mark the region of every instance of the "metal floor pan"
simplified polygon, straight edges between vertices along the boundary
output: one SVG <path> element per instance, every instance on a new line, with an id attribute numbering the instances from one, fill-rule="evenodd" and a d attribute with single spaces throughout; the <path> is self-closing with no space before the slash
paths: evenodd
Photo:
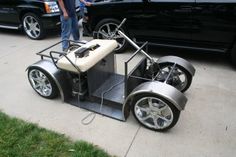
<path id="1" fill-rule="evenodd" d="M 95 97 L 99 99 L 98 103 L 100 100 L 103 96 L 104 101 L 105 100 L 104 104 L 111 105 L 114 107 L 118 108 L 122 108 L 122 107 L 124 100 L 124 76 L 122 75 L 117 74 L 113 74 L 105 81 L 104 82 L 100 87 L 91 94 L 92 97 Z M 107 104 L 108 103 L 110 104 Z"/>
<path id="2" fill-rule="evenodd" d="M 109 106 L 104 104 L 104 106 L 103 104 L 100 112 L 100 108 L 101 104 L 93 102 L 86 101 L 82 101 L 78 100 L 79 99 L 75 97 L 71 99 L 66 103 L 70 103 L 70 104 L 87 110 L 103 115 L 117 120 L 124 121 L 126 120 L 124 115 L 121 109 L 113 108 L 115 107 Z"/>
<path id="3" fill-rule="evenodd" d="M 80 101 L 77 97 L 73 97 L 67 102 L 75 106 L 92 111 L 108 117 L 110 117 L 121 121 L 125 121 L 126 120 L 123 112 L 124 92 L 124 75 L 114 74 L 106 80 L 97 90 L 93 92 L 91 96 L 84 101 Z M 102 107 L 101 108 L 101 103 L 102 103 Z M 102 97 L 103 97 L 103 101 L 102 101 Z M 110 87 L 115 86 L 112 88 Z"/>

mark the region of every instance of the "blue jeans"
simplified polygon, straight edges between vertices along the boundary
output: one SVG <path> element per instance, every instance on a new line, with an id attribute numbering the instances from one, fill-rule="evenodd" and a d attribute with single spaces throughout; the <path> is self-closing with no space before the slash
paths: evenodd
<path id="1" fill-rule="evenodd" d="M 78 21 L 76 16 L 74 17 L 69 17 L 68 19 L 64 19 L 64 16 L 62 15 L 60 16 L 61 24 L 61 36 L 62 40 L 69 40 L 71 33 L 72 35 L 74 40 L 79 40 L 80 36 L 79 32 Z M 69 42 L 67 41 L 63 41 L 62 44 L 62 50 L 64 51 L 68 49 L 69 47 Z"/>

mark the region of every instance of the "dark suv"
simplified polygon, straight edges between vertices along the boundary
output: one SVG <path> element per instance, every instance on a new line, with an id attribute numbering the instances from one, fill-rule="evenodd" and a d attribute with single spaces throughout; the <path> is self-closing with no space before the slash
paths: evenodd
<path id="1" fill-rule="evenodd" d="M 57 0 L 0 0 L 0 28 L 19 29 L 23 28 L 23 29 L 27 36 L 31 38 L 32 39 L 41 39 L 45 36 L 46 32 L 46 30 L 51 29 L 57 28 L 60 24 L 60 15 Z"/>
<path id="2" fill-rule="evenodd" d="M 166 47 L 180 48 L 209 51 L 220 53 L 230 53 L 233 63 L 236 64 L 236 0 L 104 0 L 97 0 L 92 6 L 88 8 L 88 19 L 89 28 L 94 34 L 94 38 L 108 38 L 112 33 L 116 27 L 125 16 L 127 19 L 123 31 L 138 42 L 147 41 L 155 45 Z M 118 52 L 123 50 L 127 44 L 123 39 L 118 36 L 114 37 L 119 41 L 120 45 L 117 49 Z"/>

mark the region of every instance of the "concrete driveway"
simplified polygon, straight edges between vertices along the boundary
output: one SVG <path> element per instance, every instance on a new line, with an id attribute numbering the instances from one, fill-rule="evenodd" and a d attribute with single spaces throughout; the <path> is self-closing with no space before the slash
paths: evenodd
<path id="1" fill-rule="evenodd" d="M 212 157 L 230 157 L 236 154 L 236 82 L 236 72 L 222 55 L 202 55 L 199 53 L 177 53 L 174 55 L 179 55 L 189 60 L 197 69 L 191 88 L 184 94 L 188 97 L 188 101 L 185 111 L 183 111 L 177 124 L 174 128 L 165 133 L 154 132 L 139 126 L 135 119 L 131 115 L 126 122 L 122 122 L 98 115 L 92 124 L 85 126 L 80 122 L 89 112 L 62 102 L 58 99 L 54 100 L 48 100 L 41 97 L 35 93 L 28 82 L 26 70 L 27 66 L 39 60 L 39 56 L 36 56 L 35 53 L 46 47 L 60 40 L 59 36 L 54 34 L 49 36 L 44 40 L 37 41 L 31 40 L 19 32 L 0 30 L 0 96 L 0 110 L 12 116 L 31 122 L 36 123 L 45 128 L 65 134 L 74 140 L 85 140 L 101 147 L 111 154 L 116 156 L 139 157 L 197 157 L 201 156 Z M 117 55 L 118 64 L 129 56 L 129 52 Z M 157 57 L 167 55 L 164 53 L 151 53 Z M 124 67 L 119 64 L 118 66 Z"/>

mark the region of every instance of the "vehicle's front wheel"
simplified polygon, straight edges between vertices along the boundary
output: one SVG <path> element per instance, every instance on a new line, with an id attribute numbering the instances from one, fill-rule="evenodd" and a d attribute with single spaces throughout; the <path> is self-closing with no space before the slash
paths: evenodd
<path id="1" fill-rule="evenodd" d="M 180 112 L 175 106 L 164 98 L 163 97 L 152 94 L 142 94 L 135 97 L 132 106 L 132 110 L 135 117 L 138 121 L 141 124 L 147 128 L 152 130 L 159 131 L 165 131 L 173 127 L 177 122 L 179 118 Z"/>
<path id="2" fill-rule="evenodd" d="M 45 32 L 42 22 L 38 16 L 32 13 L 26 13 L 23 17 L 22 19 L 23 29 L 26 35 L 30 38 L 36 40 L 43 39 L 41 38 L 45 37 Z"/>
<path id="3" fill-rule="evenodd" d="M 118 42 L 118 46 L 115 50 L 116 53 L 120 53 L 124 51 L 127 46 L 128 43 L 127 42 L 123 37 L 118 34 L 118 32 L 115 33 L 116 28 L 118 27 L 121 22 L 119 20 L 113 19 L 103 19 L 96 25 L 93 36 L 96 39 L 114 39 Z M 126 34 L 127 32 L 124 26 L 123 25 L 120 29 L 122 32 Z"/>
<path id="4" fill-rule="evenodd" d="M 41 96 L 45 98 L 51 99 L 55 98 L 58 94 L 58 89 L 55 83 L 49 74 L 43 70 L 39 68 L 30 68 L 28 71 L 28 79 L 33 89 Z"/>

